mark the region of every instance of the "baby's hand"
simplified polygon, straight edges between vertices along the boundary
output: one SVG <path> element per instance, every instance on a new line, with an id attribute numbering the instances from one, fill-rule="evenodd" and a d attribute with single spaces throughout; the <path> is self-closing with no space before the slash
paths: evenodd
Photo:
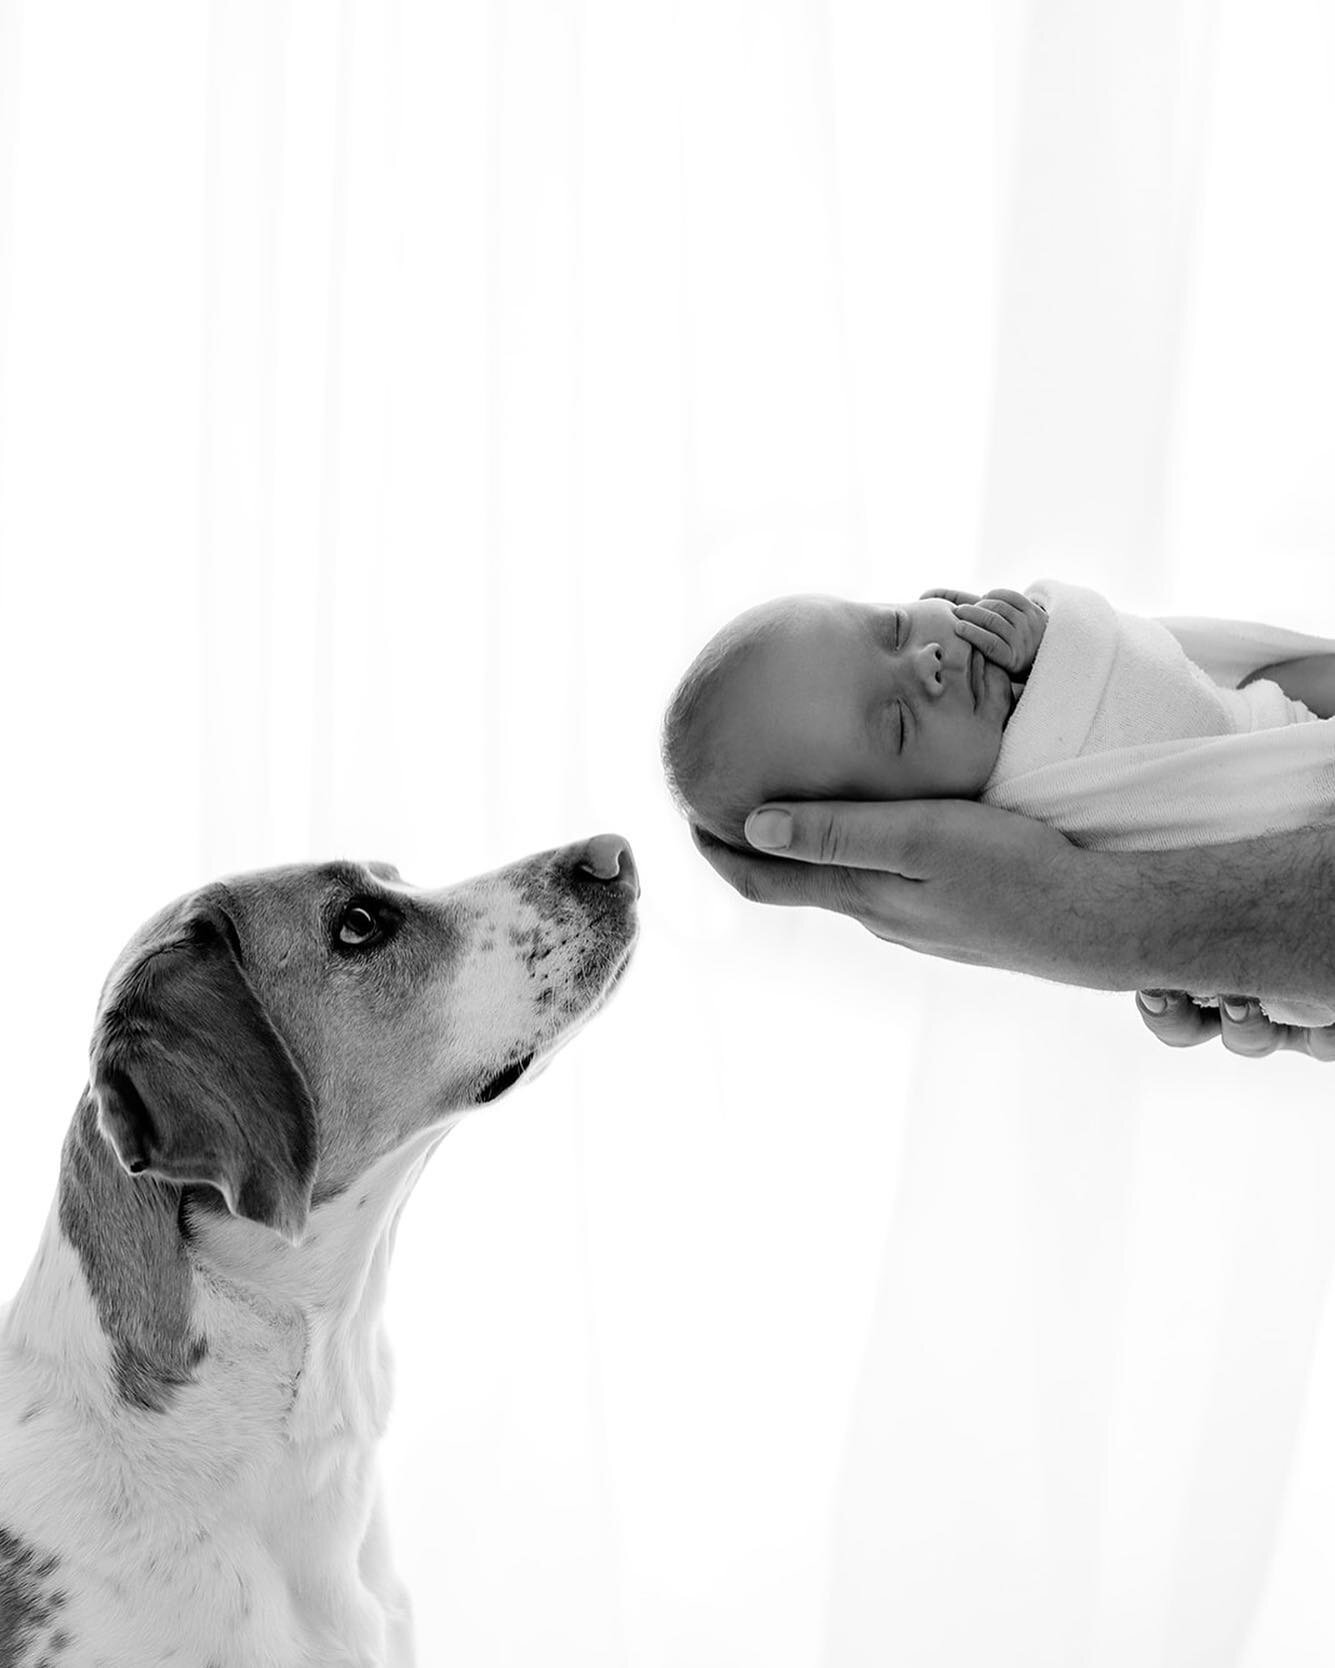
<path id="1" fill-rule="evenodd" d="M 958 633 L 1017 681 L 1024 681 L 1032 667 L 1047 624 L 1047 614 L 1042 605 L 1016 591 L 998 588 L 980 598 L 971 593 L 946 589 L 935 589 L 921 593 L 925 597 L 940 597 L 954 603 Z"/>

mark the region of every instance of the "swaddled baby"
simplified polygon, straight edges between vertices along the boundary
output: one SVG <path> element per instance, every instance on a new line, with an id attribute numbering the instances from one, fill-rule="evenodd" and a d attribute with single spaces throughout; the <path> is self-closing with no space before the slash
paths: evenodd
<path id="1" fill-rule="evenodd" d="M 1315 722 L 1335 714 L 1335 642 L 1271 627 L 1213 620 L 1157 621 L 1120 613 L 1093 591 L 1045 580 L 1023 593 L 1000 589 L 981 598 L 940 590 L 909 604 L 873 605 L 817 595 L 782 598 L 753 608 L 725 626 L 698 655 L 671 698 L 663 729 L 663 756 L 670 786 L 688 816 L 712 834 L 744 850 L 743 820 L 754 806 L 776 798 L 884 800 L 934 796 L 976 798 L 1047 821 L 1083 845 L 1109 849 L 1202 845 L 1309 824 L 1327 817 L 1335 800 L 1335 726 Z M 1269 1006 L 1272 1016 L 1312 1025 L 1308 1008 Z"/>

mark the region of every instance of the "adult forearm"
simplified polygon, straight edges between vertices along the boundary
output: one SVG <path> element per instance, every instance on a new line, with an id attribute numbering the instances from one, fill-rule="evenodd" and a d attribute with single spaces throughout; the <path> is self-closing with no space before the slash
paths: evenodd
<path id="1" fill-rule="evenodd" d="M 1276 683 L 1291 700 L 1301 701 L 1313 713 L 1324 720 L 1335 716 L 1335 654 L 1323 653 L 1293 659 L 1263 667 L 1243 681 L 1244 686 L 1262 678 Z"/>
<path id="2" fill-rule="evenodd" d="M 1068 941 L 1062 946 L 1054 933 L 1053 954 L 1064 968 L 1051 976 L 1112 989 L 1159 988 L 1277 996 L 1297 1001 L 1335 1002 L 1335 829 L 1333 825 L 1224 845 L 1167 852 L 1112 854 L 1080 853 L 1062 880 Z"/>

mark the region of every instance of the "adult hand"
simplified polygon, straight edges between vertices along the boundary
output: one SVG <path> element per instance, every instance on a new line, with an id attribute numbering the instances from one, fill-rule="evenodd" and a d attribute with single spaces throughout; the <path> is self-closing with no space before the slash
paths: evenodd
<path id="1" fill-rule="evenodd" d="M 1323 1060 L 1335 1058 L 1335 1030 L 1274 1027 L 1258 1013 L 1212 1016 L 1164 993 L 1183 990 L 1276 990 L 1294 1001 L 1335 1003 L 1335 823 L 1209 847 L 1118 853 L 1087 851 L 1041 823 L 971 801 L 927 800 L 889 803 L 787 802 L 759 806 L 747 819 L 746 836 L 759 853 L 740 852 L 693 828 L 695 844 L 720 875 L 749 901 L 824 908 L 849 915 L 878 936 L 924 953 L 1102 989 L 1152 991 L 1157 1013 L 1140 1004 L 1146 1025 L 1166 1043 L 1183 1047 L 1219 1034 L 1237 1053 L 1289 1048 Z"/>
<path id="2" fill-rule="evenodd" d="M 1132 989 L 1138 981 L 1118 955 L 1127 935 L 1117 901 L 1099 882 L 1110 873 L 1105 855 L 1088 854 L 1042 823 L 970 801 L 927 800 L 894 802 L 790 802 L 759 807 L 747 818 L 746 833 L 756 853 L 738 851 L 693 827 L 694 843 L 719 874 L 750 902 L 817 907 L 848 915 L 879 937 L 931 955 L 1103 988 Z"/>
<path id="3" fill-rule="evenodd" d="M 1300 1052 L 1322 1061 L 1335 1060 L 1335 1026 L 1308 1028 L 1278 1024 L 1267 1018 L 1257 1000 L 1238 997 L 1221 998 L 1219 1009 L 1199 1008 L 1186 992 L 1137 991 L 1137 1009 L 1150 1032 L 1169 1047 L 1190 1047 L 1218 1036 L 1227 1050 L 1244 1057 L 1259 1058 L 1281 1050 Z"/>

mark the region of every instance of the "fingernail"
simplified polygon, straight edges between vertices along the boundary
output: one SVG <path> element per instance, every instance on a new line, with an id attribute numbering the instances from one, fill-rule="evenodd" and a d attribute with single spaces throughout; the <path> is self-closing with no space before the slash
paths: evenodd
<path id="1" fill-rule="evenodd" d="M 776 810 L 760 810 L 751 814 L 745 824 L 744 831 L 750 843 L 762 849 L 775 850 L 786 849 L 791 842 L 792 820 L 790 812 Z"/>
<path id="2" fill-rule="evenodd" d="M 1235 1021 L 1240 1021 L 1246 1018 L 1249 1005 L 1247 1001 L 1231 998 L 1222 998 L 1222 1005 L 1226 1016 Z"/>
<path id="3" fill-rule="evenodd" d="M 1142 1007 L 1151 1014 L 1159 1015 L 1166 1011 L 1168 1000 L 1166 993 L 1155 991 L 1140 991 L 1139 996 Z"/>

